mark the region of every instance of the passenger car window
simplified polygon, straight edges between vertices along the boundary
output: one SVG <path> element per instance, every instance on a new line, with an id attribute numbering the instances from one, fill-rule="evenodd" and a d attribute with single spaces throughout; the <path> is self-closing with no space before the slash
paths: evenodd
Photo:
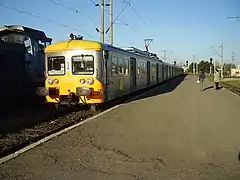
<path id="1" fill-rule="evenodd" d="M 118 58 L 118 73 L 120 74 L 124 74 L 124 63 L 123 58 Z"/>
<path id="2" fill-rule="evenodd" d="M 125 75 L 129 74 L 129 60 L 128 59 L 124 59 L 124 68 L 125 66 L 124 74 L 127 74 Z"/>
<path id="3" fill-rule="evenodd" d="M 113 56 L 112 59 L 111 65 L 112 71 L 112 76 L 119 74 L 118 73 L 117 69 L 118 65 L 118 61 L 117 57 Z"/>

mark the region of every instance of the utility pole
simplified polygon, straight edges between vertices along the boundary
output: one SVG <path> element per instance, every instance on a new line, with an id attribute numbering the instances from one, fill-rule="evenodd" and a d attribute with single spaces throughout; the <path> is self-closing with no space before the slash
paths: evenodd
<path id="1" fill-rule="evenodd" d="M 100 18 L 101 16 L 100 25 L 100 42 L 104 43 L 104 33 L 105 35 L 104 26 L 104 8 L 105 10 L 104 6 L 105 8 L 104 0 L 100 0 L 99 7 L 100 5 Z"/>
<path id="2" fill-rule="evenodd" d="M 110 11 L 109 12 L 109 23 L 110 31 L 109 36 L 110 44 L 113 45 L 113 0 L 109 0 Z"/>
<path id="3" fill-rule="evenodd" d="M 198 66 L 197 59 L 196 61 L 196 73 L 197 75 L 199 71 Z"/>
<path id="4" fill-rule="evenodd" d="M 234 55 L 235 55 L 233 50 L 232 55 L 232 61 L 231 65 L 230 76 L 232 75 L 232 71 L 234 62 Z"/>
<path id="5" fill-rule="evenodd" d="M 217 67 L 216 66 L 216 58 L 214 61 L 214 73 L 213 73 L 215 77 Z"/>
<path id="6" fill-rule="evenodd" d="M 232 65 L 234 62 L 234 55 L 235 55 L 233 50 L 232 55 Z"/>
<path id="7" fill-rule="evenodd" d="M 196 74 L 195 63 L 195 53 L 193 56 L 193 74 Z"/>
<path id="8" fill-rule="evenodd" d="M 212 67 L 213 65 L 212 58 L 210 58 L 210 77 L 212 74 L 213 68 Z"/>
<path id="9" fill-rule="evenodd" d="M 223 45 L 220 45 L 219 48 L 221 48 L 221 76 L 223 79 L 223 65 L 224 67 L 223 60 Z"/>
<path id="10" fill-rule="evenodd" d="M 100 3 L 96 4 L 95 5 L 95 6 L 99 6 L 100 8 L 100 18 L 101 16 L 100 23 L 100 29 L 99 31 L 96 27 L 97 32 L 100 32 L 100 42 L 103 43 L 105 42 L 105 33 L 107 34 L 110 29 L 109 37 L 110 43 L 112 46 L 113 44 L 113 26 L 114 22 L 113 19 L 113 0 L 109 0 L 109 3 L 105 3 L 105 0 L 100 0 Z M 109 17 L 109 26 L 106 32 L 105 32 L 104 28 L 105 30 L 105 17 L 104 13 L 105 9 L 105 6 L 110 6 Z"/>

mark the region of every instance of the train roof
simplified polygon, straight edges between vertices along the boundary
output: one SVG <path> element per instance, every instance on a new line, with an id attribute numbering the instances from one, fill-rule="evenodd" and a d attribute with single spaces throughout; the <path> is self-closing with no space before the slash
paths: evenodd
<path id="1" fill-rule="evenodd" d="M 103 49 L 114 49 L 125 52 L 132 53 L 148 57 L 157 58 L 158 57 L 153 55 L 155 54 L 144 51 L 138 49 L 133 47 L 125 48 L 116 47 L 108 44 L 104 44 L 97 41 L 87 40 L 66 40 L 68 41 L 57 42 L 48 46 L 46 49 L 46 52 L 51 52 L 62 51 L 78 49 L 92 49 L 96 50 Z"/>
<path id="2" fill-rule="evenodd" d="M 164 62 L 160 59 L 158 58 L 156 54 L 143 51 L 133 47 L 129 47 L 125 48 L 117 47 L 107 44 L 104 44 L 100 42 L 91 40 L 77 40 L 73 39 L 75 40 L 68 40 L 54 43 L 50 45 L 45 48 L 45 52 L 52 52 L 63 51 L 72 50 L 83 49 L 88 50 L 92 49 L 93 50 L 108 49 L 113 49 L 125 52 L 132 54 L 139 55 L 147 58 L 151 58 L 153 60 L 169 65 L 173 65 L 166 62 Z"/>
<path id="3" fill-rule="evenodd" d="M 23 26 L 19 25 L 5 25 L 4 27 L 0 27 L 0 35 L 6 35 L 10 33 L 11 32 L 17 32 L 23 34 L 25 34 L 35 39 L 38 39 L 39 40 L 51 42 L 52 40 L 51 38 L 47 37 L 45 33 L 42 31 L 38 30 Z"/>
<path id="4" fill-rule="evenodd" d="M 45 51 L 48 52 L 64 51 L 68 50 L 83 49 L 91 49 L 98 50 L 103 48 L 103 47 L 102 43 L 96 41 L 86 40 L 66 40 L 68 41 L 63 41 L 54 43 L 46 47 Z"/>

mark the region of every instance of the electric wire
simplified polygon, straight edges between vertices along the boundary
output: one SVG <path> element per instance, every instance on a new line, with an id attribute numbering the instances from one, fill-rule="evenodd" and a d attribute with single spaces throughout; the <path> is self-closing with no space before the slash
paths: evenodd
<path id="1" fill-rule="evenodd" d="M 6 5 L 2 3 L 1 2 L 0 6 L 6 9 L 7 9 L 23 14 L 30 16 L 34 18 L 39 19 L 43 21 L 47 21 L 47 22 L 55 24 L 64 28 L 67 28 L 80 33 L 93 37 L 95 37 L 94 35 L 84 32 L 76 28 L 74 28 L 66 24 L 65 24 L 58 22 L 45 18 L 42 17 L 26 11 L 14 8 L 10 6 Z"/>

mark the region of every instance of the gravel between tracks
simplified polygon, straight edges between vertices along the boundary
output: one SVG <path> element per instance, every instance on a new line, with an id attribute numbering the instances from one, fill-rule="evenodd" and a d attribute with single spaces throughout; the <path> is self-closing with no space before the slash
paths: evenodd
<path id="1" fill-rule="evenodd" d="M 30 128 L 22 128 L 19 132 L 9 133 L 0 137 L 0 157 L 3 157 L 13 152 L 42 138 L 55 132 L 59 131 L 64 128 L 74 124 L 94 115 L 99 113 L 99 111 L 93 112 L 84 110 L 82 111 L 73 112 L 63 116 L 51 119 L 47 119 L 45 120 L 47 121 L 38 123 Z"/>

